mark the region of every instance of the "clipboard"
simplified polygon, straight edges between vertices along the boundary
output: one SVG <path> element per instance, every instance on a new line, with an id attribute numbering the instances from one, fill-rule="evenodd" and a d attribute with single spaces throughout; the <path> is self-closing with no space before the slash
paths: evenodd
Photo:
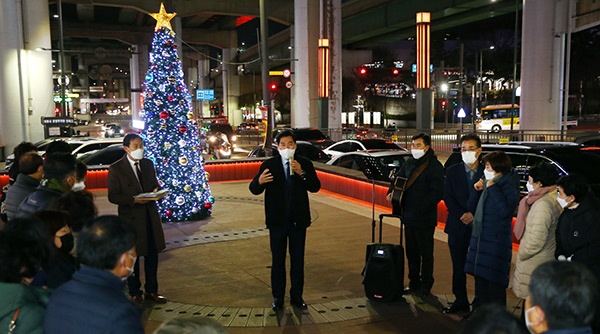
<path id="1" fill-rule="evenodd" d="M 147 200 L 157 200 L 161 199 L 166 196 L 169 192 L 169 190 L 167 189 L 163 189 L 156 192 L 152 192 L 142 193 L 135 196 L 133 197 L 135 198 Z"/>

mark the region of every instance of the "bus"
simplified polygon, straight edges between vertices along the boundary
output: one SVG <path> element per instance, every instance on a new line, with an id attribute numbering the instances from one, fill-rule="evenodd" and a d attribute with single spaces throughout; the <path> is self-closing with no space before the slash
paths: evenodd
<path id="1" fill-rule="evenodd" d="M 477 131 L 484 131 L 499 132 L 503 130 L 511 130 L 511 109 L 512 111 L 512 119 L 513 123 L 512 130 L 519 130 L 519 105 L 504 104 L 500 105 L 489 105 L 481 109 L 481 113 L 478 115 L 477 124 Z"/>

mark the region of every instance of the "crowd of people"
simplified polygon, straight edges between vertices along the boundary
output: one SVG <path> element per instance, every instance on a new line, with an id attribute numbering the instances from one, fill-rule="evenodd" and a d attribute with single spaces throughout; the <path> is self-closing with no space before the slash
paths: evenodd
<path id="1" fill-rule="evenodd" d="M 511 333 L 532 332 L 589 333 L 600 328 L 600 322 L 596 312 L 599 303 L 600 259 L 600 202 L 581 175 L 560 175 L 553 164 L 539 163 L 528 171 L 525 196 L 520 199 L 519 178 L 508 155 L 498 150 L 482 155 L 481 139 L 475 134 L 464 135 L 460 142 L 462 162 L 444 169 L 434 153 L 429 135 L 419 134 L 412 138 L 411 156 L 392 176 L 408 180 L 401 201 L 392 203 L 393 213 L 401 216 L 404 224 L 409 283 L 404 293 L 429 296 L 434 283 L 434 233 L 437 222 L 437 203 L 443 199 L 449 209 L 445 228 L 452 265 L 452 291 L 456 300 L 440 312 L 461 314 L 467 321 L 463 333 Z M 85 189 L 86 166 L 76 160 L 66 142 L 52 142 L 43 159 L 31 143 L 23 143 L 14 149 L 16 160 L 9 173 L 11 185 L 3 192 L 2 209 L 4 225 L 0 231 L 0 323 L 0 328 L 12 328 L 10 333 L 90 333 L 111 332 L 144 333 L 140 307 L 147 303 L 164 303 L 168 300 L 158 292 L 158 253 L 166 247 L 156 201 L 136 198 L 137 193 L 156 191 L 158 184 L 153 163 L 144 157 L 142 137 L 129 133 L 123 140 L 125 156 L 110 167 L 108 177 L 108 200 L 118 206 L 118 215 L 98 216 L 93 194 Z M 271 282 L 274 310 L 283 310 L 286 287 L 286 253 L 289 243 L 291 287 L 289 291 L 292 306 L 307 309 L 303 296 L 306 231 L 311 222 L 308 192 L 319 192 L 320 183 L 312 163 L 301 156 L 295 156 L 296 141 L 293 131 L 282 131 L 276 139 L 280 155 L 265 161 L 248 187 L 254 195 L 265 193 L 265 213 L 272 255 Z M 173 333 L 184 327 L 213 326 L 216 334 L 225 331 L 211 322 L 187 322 L 176 319 L 162 325 L 155 333 Z M 508 287 L 524 302 L 520 321 L 505 310 Z M 512 237 L 520 241 L 515 268 L 511 278 Z M 475 299 L 468 301 L 466 275 L 474 276 Z M 144 263 L 145 285 L 140 281 L 140 258 Z M 393 180 L 388 200 L 392 201 Z M 78 321 L 84 314 L 89 321 Z"/>

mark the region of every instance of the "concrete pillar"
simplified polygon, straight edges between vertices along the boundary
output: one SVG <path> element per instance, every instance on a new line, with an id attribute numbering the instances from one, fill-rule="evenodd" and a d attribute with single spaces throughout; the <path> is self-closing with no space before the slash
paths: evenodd
<path id="1" fill-rule="evenodd" d="M 561 121 L 562 91 L 564 85 L 565 38 L 568 8 L 568 0 L 524 0 L 523 5 L 523 16 L 521 65 L 520 130 L 560 130 Z"/>
<path id="2" fill-rule="evenodd" d="M 296 0 L 294 3 L 294 22 L 300 23 L 293 26 L 291 37 L 293 43 L 292 58 L 297 60 L 292 62 L 293 81 L 294 83 L 291 94 L 292 98 L 291 119 L 291 123 L 292 127 L 297 127 L 318 126 L 319 122 L 318 107 L 318 68 L 317 64 L 319 29 L 319 0 Z"/>
<path id="3" fill-rule="evenodd" d="M 210 63 L 208 58 L 204 57 L 202 58 L 204 59 L 198 60 L 197 64 L 198 70 L 197 85 L 198 89 L 209 89 L 210 77 Z M 210 117 L 210 102 L 205 100 L 203 101 L 199 101 L 200 106 L 199 111 L 201 117 Z M 208 49 L 201 49 L 202 54 L 208 54 Z"/>
<path id="4" fill-rule="evenodd" d="M 143 89 L 142 84 L 145 80 L 145 75 L 147 71 L 149 63 L 148 46 L 140 44 L 136 44 L 131 47 L 133 51 L 130 61 L 130 78 L 131 94 L 130 101 L 132 116 L 132 121 L 140 121 L 139 112 L 143 107 L 140 100 L 141 93 Z"/>
<path id="5" fill-rule="evenodd" d="M 236 125 L 242 122 L 242 115 L 239 107 L 240 81 L 237 72 L 237 67 L 231 64 L 235 62 L 235 56 L 238 50 L 234 48 L 223 48 L 223 64 L 222 66 L 223 70 L 222 74 L 223 78 L 223 99 L 225 115 L 227 116 L 230 124 Z"/>
<path id="6" fill-rule="evenodd" d="M 328 128 L 341 129 L 342 125 L 341 115 L 342 109 L 342 33 L 341 25 L 342 21 L 341 0 L 329 0 L 326 8 L 328 20 L 327 31 L 327 35 L 330 39 L 330 59 L 331 71 L 330 73 L 331 87 L 329 99 L 329 117 Z"/>
<path id="7" fill-rule="evenodd" d="M 21 1 L 7 0 L 0 2 L 0 141 L 0 145 L 5 145 L 6 155 L 19 143 L 24 140 L 35 142 L 43 138 L 42 116 L 53 116 L 54 105 L 53 100 L 52 59 L 50 51 L 35 51 L 36 48 L 51 49 L 48 3 L 44 0 L 25 0 Z"/>

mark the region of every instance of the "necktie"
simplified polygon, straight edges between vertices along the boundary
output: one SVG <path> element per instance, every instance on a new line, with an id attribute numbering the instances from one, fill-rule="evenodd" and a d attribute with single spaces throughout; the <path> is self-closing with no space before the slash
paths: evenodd
<path id="1" fill-rule="evenodd" d="M 139 167 L 139 163 L 137 162 L 134 163 L 136 171 L 136 172 L 138 179 L 139 182 L 142 188 L 143 188 L 142 177 L 141 171 Z"/>
<path id="2" fill-rule="evenodd" d="M 290 166 L 290 162 L 288 161 L 287 160 L 286 165 L 285 172 L 286 180 L 289 180 L 291 175 Z"/>

